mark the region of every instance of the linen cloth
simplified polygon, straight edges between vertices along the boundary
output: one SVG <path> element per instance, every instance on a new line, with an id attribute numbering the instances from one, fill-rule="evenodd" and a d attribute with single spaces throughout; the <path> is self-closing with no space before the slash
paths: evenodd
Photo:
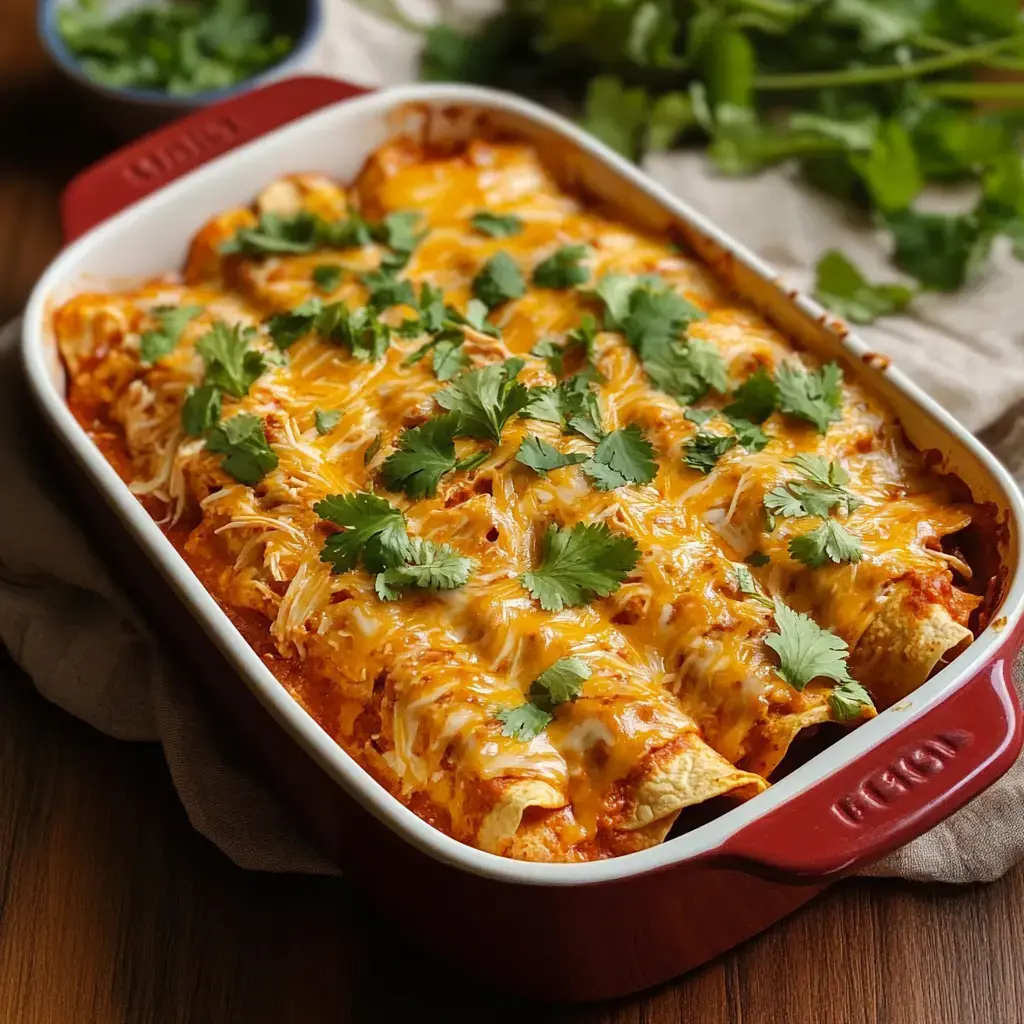
<path id="1" fill-rule="evenodd" d="M 4 465 L 4 492 L 0 507 L 0 640 L 45 697 L 104 733 L 124 740 L 161 742 L 174 785 L 194 827 L 243 868 L 328 874 L 338 869 L 317 852 L 223 727 L 189 676 L 166 654 L 92 550 L 75 517 L 75 494 L 68 494 L 38 448 L 41 426 L 28 398 L 16 352 L 20 326 L 16 322 L 0 332 L 0 465 Z M 984 441 L 1024 480 L 1024 267 L 1000 247 L 980 283 L 955 295 L 920 297 L 908 314 L 860 330 L 872 347 L 887 354 Z M 698 154 L 661 154 L 647 159 L 647 171 L 773 264 L 794 287 L 810 287 L 817 258 L 827 248 L 841 248 L 872 278 L 891 279 L 882 238 L 781 169 L 743 180 L 718 178 Z M 998 878 L 1024 853 L 1024 763 L 1018 762 L 1004 778 L 950 819 L 867 870 L 867 874 L 964 883 Z M 390 85 L 415 79 L 418 38 L 338 0 L 328 7 L 325 32 L 309 69 L 368 85 Z M 1024 678 L 1019 665 L 1014 680 L 1020 691 Z"/>

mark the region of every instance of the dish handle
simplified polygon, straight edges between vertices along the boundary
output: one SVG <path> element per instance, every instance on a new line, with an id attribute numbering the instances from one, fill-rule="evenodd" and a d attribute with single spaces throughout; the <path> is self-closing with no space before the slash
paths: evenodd
<path id="1" fill-rule="evenodd" d="M 764 876 L 793 883 L 820 883 L 851 872 L 874 861 L 925 832 L 959 808 L 1005 773 L 1020 754 L 1023 739 L 1021 707 L 1013 685 L 1012 667 L 1024 641 L 1024 629 L 1019 628 L 955 692 L 881 744 L 741 830 L 724 843 L 715 855 Z M 906 710 L 912 713 L 912 694 Z"/>
<path id="2" fill-rule="evenodd" d="M 81 172 L 67 186 L 61 198 L 61 221 L 66 244 L 117 212 L 207 162 L 253 140 L 274 129 L 325 106 L 366 93 L 368 89 L 337 79 L 320 76 L 303 76 L 272 83 L 202 109 L 163 128 L 146 135 Z"/>

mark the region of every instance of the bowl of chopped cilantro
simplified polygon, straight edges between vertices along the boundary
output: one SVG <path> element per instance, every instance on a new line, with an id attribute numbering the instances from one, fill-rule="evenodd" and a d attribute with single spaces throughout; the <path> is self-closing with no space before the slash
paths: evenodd
<path id="1" fill-rule="evenodd" d="M 54 62 L 81 87 L 106 101 L 107 112 L 116 114 L 116 126 L 133 131 L 152 126 L 203 105 L 217 101 L 298 68 L 320 35 L 323 0 L 40 0 L 39 36 Z"/>

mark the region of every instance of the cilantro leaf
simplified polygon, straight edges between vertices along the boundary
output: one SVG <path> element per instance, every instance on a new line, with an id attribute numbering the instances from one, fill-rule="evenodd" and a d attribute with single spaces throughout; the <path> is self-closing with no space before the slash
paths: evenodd
<path id="1" fill-rule="evenodd" d="M 369 306 L 352 312 L 344 303 L 337 302 L 323 307 L 315 318 L 314 329 L 330 342 L 347 347 L 354 358 L 364 361 L 376 361 L 382 358 L 386 352 L 391 340 L 390 329 L 375 314 Z"/>
<path id="2" fill-rule="evenodd" d="M 640 134 L 647 121 L 649 110 L 649 97 L 643 88 L 627 88 L 615 75 L 601 74 L 590 79 L 585 98 L 582 126 L 611 148 L 631 159 L 636 155 Z"/>
<path id="3" fill-rule="evenodd" d="M 325 308 L 319 298 L 312 297 L 288 312 L 271 316 L 265 321 L 265 325 L 277 349 L 284 351 L 315 328 L 318 320 Z"/>
<path id="4" fill-rule="evenodd" d="M 584 453 L 565 453 L 560 451 L 541 439 L 533 435 L 527 435 L 521 443 L 516 455 L 516 461 L 535 470 L 539 474 L 544 475 L 547 471 L 586 462 L 589 456 Z"/>
<path id="5" fill-rule="evenodd" d="M 223 470 L 243 484 L 254 486 L 269 472 L 278 466 L 278 458 L 268 444 L 261 419 L 253 414 L 241 413 L 212 428 L 207 435 L 206 449 L 225 456 L 221 464 Z"/>
<path id="6" fill-rule="evenodd" d="M 745 562 L 750 565 L 756 568 L 769 564 L 771 560 L 768 555 L 760 551 L 755 551 L 746 557 Z"/>
<path id="7" fill-rule="evenodd" d="M 360 279 L 369 291 L 369 303 L 374 309 L 381 311 L 396 305 L 404 305 L 415 306 L 416 296 L 412 282 L 407 279 L 400 279 L 388 269 L 379 269 L 362 275 Z"/>
<path id="8" fill-rule="evenodd" d="M 473 228 L 481 233 L 493 238 L 504 238 L 513 236 L 522 232 L 524 226 L 522 220 L 514 215 L 501 215 L 484 210 L 476 213 L 471 220 Z"/>
<path id="9" fill-rule="evenodd" d="M 437 544 L 418 538 L 411 538 L 405 546 L 402 563 L 387 568 L 378 574 L 375 581 L 375 588 L 379 598 L 384 601 L 392 601 L 398 598 L 402 589 L 409 587 L 436 591 L 458 588 L 466 583 L 474 565 L 473 559 L 462 555 L 447 545 Z"/>
<path id="10" fill-rule="evenodd" d="M 440 406 L 459 415 L 459 434 L 500 443 L 502 429 L 507 421 L 526 406 L 530 398 L 529 389 L 515 379 L 522 365 L 521 360 L 512 359 L 463 374 L 435 396 Z"/>
<path id="11" fill-rule="evenodd" d="M 850 514 L 864 503 L 842 486 L 849 481 L 849 476 L 838 462 L 828 462 L 818 455 L 803 453 L 786 461 L 804 472 L 806 479 L 802 481 L 792 481 L 775 488 L 764 496 L 764 504 L 768 511 L 786 517 L 809 516 L 827 517 L 833 509 L 845 507 L 846 513 Z"/>
<path id="12" fill-rule="evenodd" d="M 599 490 L 610 490 L 629 484 L 645 484 L 651 482 L 659 469 L 654 458 L 654 449 L 638 426 L 631 425 L 611 432 L 603 437 L 592 457 L 583 466 L 583 471 L 588 475 Z"/>
<path id="13" fill-rule="evenodd" d="M 706 475 L 712 471 L 719 458 L 737 444 L 737 437 L 733 435 L 717 435 L 701 430 L 683 443 L 683 462 L 687 465 Z"/>
<path id="14" fill-rule="evenodd" d="M 847 668 L 848 646 L 841 638 L 819 626 L 807 615 L 794 611 L 776 597 L 775 602 L 775 619 L 778 632 L 767 636 L 765 643 L 778 654 L 780 661 L 778 673 L 784 681 L 798 690 L 802 690 L 815 678 L 828 678 L 839 683 L 853 682 Z"/>
<path id="15" fill-rule="evenodd" d="M 587 663 L 577 657 L 566 657 L 558 660 L 550 666 L 531 684 L 529 695 L 531 702 L 542 709 L 549 712 L 559 704 L 575 701 L 582 691 L 583 683 L 592 676 L 591 670 Z"/>
<path id="16" fill-rule="evenodd" d="M 573 656 L 558 660 L 542 673 L 531 685 L 527 702 L 514 708 L 506 708 L 499 711 L 496 716 L 503 726 L 502 735 L 528 741 L 536 737 L 553 720 L 553 710 L 560 704 L 576 700 L 582 690 L 583 684 L 592 675 L 587 663 Z"/>
<path id="17" fill-rule="evenodd" d="M 507 301 L 521 297 L 525 292 L 525 284 L 521 271 L 513 259 L 502 250 L 489 258 L 471 282 L 473 293 L 489 310 Z"/>
<path id="18" fill-rule="evenodd" d="M 774 602 L 760 591 L 749 568 L 744 564 L 738 564 L 734 566 L 736 587 L 744 597 L 749 597 L 766 606 L 774 608 Z"/>
<path id="19" fill-rule="evenodd" d="M 342 268 L 335 264 L 320 264 L 313 269 L 312 278 L 318 289 L 322 292 L 329 293 L 338 288 L 342 278 Z"/>
<path id="20" fill-rule="evenodd" d="M 859 683 L 849 679 L 834 688 L 829 698 L 829 705 L 834 717 L 838 721 L 846 721 L 864 716 L 865 711 L 874 709 L 873 700 L 865 688 Z"/>
<path id="21" fill-rule="evenodd" d="M 600 405 L 596 391 L 589 376 L 583 373 L 579 373 L 561 382 L 556 389 L 558 401 L 567 428 L 596 443 L 600 441 L 604 435 Z"/>
<path id="22" fill-rule="evenodd" d="M 886 223 L 892 232 L 895 244 L 893 259 L 896 265 L 919 281 L 924 288 L 947 292 L 956 291 L 975 275 L 990 250 L 994 232 L 989 224 L 975 214 L 947 215 L 904 210 L 887 216 Z"/>
<path id="23" fill-rule="evenodd" d="M 315 428 L 318 434 L 322 436 L 327 434 L 339 423 L 341 416 L 341 411 L 336 409 L 332 410 L 321 410 L 317 409 L 314 414 Z"/>
<path id="24" fill-rule="evenodd" d="M 862 559 L 863 553 L 858 538 L 845 529 L 836 519 L 828 518 L 815 530 L 802 534 L 791 539 L 788 546 L 790 554 L 797 560 L 815 568 L 820 567 L 829 561 L 836 563 L 856 563 Z"/>
<path id="25" fill-rule="evenodd" d="M 814 296 L 825 307 L 854 323 L 870 325 L 877 317 L 895 314 L 906 308 L 914 293 L 911 288 L 898 284 L 870 284 L 847 258 L 837 251 L 833 250 L 826 253 L 819 261 L 816 268 L 817 278 Z"/>
<path id="26" fill-rule="evenodd" d="M 587 257 L 589 251 L 585 245 L 569 245 L 559 249 L 549 257 L 538 264 L 533 270 L 532 281 L 535 286 L 550 289 L 567 289 L 588 282 L 590 275 L 589 269 L 580 262 Z"/>
<path id="27" fill-rule="evenodd" d="M 498 711 L 496 715 L 497 720 L 502 724 L 502 735 L 528 742 L 537 737 L 553 719 L 553 715 L 543 710 L 533 703 L 527 701 L 513 708 L 505 708 Z"/>
<path id="28" fill-rule="evenodd" d="M 195 437 L 201 436 L 219 422 L 221 417 L 221 391 L 216 386 L 207 384 L 197 388 L 189 387 L 181 411 L 181 422 L 186 434 Z"/>
<path id="29" fill-rule="evenodd" d="M 757 452 L 762 450 L 771 440 L 770 436 L 757 424 L 741 418 L 726 416 L 727 420 L 733 428 L 738 444 L 750 452 Z"/>
<path id="30" fill-rule="evenodd" d="M 404 431 L 398 440 L 398 450 L 387 457 L 381 468 L 382 481 L 389 490 L 403 490 L 410 497 L 416 499 L 435 496 L 440 477 L 456 467 L 454 438 L 459 431 L 460 421 L 458 414 L 450 413 L 429 420 L 421 426 Z"/>
<path id="31" fill-rule="evenodd" d="M 224 254 L 258 255 L 280 253 L 292 254 L 309 252 L 318 247 L 325 221 L 308 211 L 301 211 L 293 215 L 283 216 L 271 213 L 261 214 L 256 226 L 240 228 L 235 234 L 221 245 L 219 251 Z"/>
<path id="32" fill-rule="evenodd" d="M 774 381 L 762 366 L 757 368 L 732 394 L 732 402 L 725 407 L 724 412 L 727 417 L 741 419 L 757 424 L 763 423 L 775 410 L 778 400 L 778 389 Z"/>
<path id="33" fill-rule="evenodd" d="M 140 360 L 146 364 L 152 364 L 173 350 L 188 323 L 203 312 L 206 307 L 193 305 L 180 307 L 168 306 L 159 306 L 152 309 L 149 314 L 160 324 L 157 329 L 145 331 L 140 336 Z"/>
<path id="34" fill-rule="evenodd" d="M 850 164 L 863 179 L 875 204 L 883 211 L 905 210 L 922 189 L 923 181 L 916 152 L 907 128 L 895 118 L 884 122 L 876 133 L 869 153 L 852 153 L 849 158 Z"/>
<path id="35" fill-rule="evenodd" d="M 432 368 L 438 380 L 444 382 L 456 377 L 470 366 L 470 361 L 463 344 L 464 336 L 460 334 L 456 337 L 448 337 L 440 338 L 434 346 L 432 360 Z"/>
<path id="36" fill-rule="evenodd" d="M 830 424 L 842 419 L 842 371 L 837 363 L 831 362 L 816 371 L 806 372 L 795 364 L 782 364 L 777 369 L 775 379 L 779 395 L 779 407 L 783 412 L 814 424 L 820 433 L 826 433 Z"/>
<path id="37" fill-rule="evenodd" d="M 375 226 L 372 230 L 373 237 L 398 254 L 406 256 L 414 250 L 424 235 L 416 230 L 422 214 L 415 211 L 398 211 L 386 215 L 380 224 Z"/>
<path id="38" fill-rule="evenodd" d="M 635 567 L 639 556 L 634 538 L 614 535 L 603 522 L 588 524 L 578 524 L 570 529 L 560 529 L 552 524 L 543 538 L 541 561 L 536 568 L 519 577 L 523 585 L 546 611 L 560 611 L 565 607 L 575 607 L 587 603 L 597 596 L 606 596 L 616 590 Z"/>
<path id="39" fill-rule="evenodd" d="M 666 287 L 655 288 L 648 284 L 634 289 L 629 298 L 628 312 L 622 322 L 622 330 L 630 344 L 635 348 L 642 359 L 648 354 L 675 340 L 692 322 L 704 318 L 703 312 Z"/>
<path id="40" fill-rule="evenodd" d="M 314 510 L 319 517 L 341 528 L 345 532 L 330 534 L 321 550 L 320 561 L 331 564 L 334 572 L 341 573 L 351 570 L 362 560 L 369 572 L 380 572 L 391 566 L 399 564 L 404 559 L 408 543 L 404 514 L 389 502 L 368 491 L 329 495 L 313 505 Z"/>
<path id="41" fill-rule="evenodd" d="M 719 414 L 719 410 L 713 409 L 708 409 L 688 408 L 684 413 L 684 418 L 688 421 L 692 422 L 699 426 L 702 426 Z"/>
<path id="42" fill-rule="evenodd" d="M 262 353 L 249 348 L 248 343 L 255 338 L 255 329 L 237 324 L 230 327 L 222 321 L 216 321 L 209 332 L 196 342 L 196 350 L 203 358 L 206 370 L 204 383 L 213 384 L 229 395 L 239 399 L 245 396 L 253 382 L 264 372 L 267 364 Z"/>

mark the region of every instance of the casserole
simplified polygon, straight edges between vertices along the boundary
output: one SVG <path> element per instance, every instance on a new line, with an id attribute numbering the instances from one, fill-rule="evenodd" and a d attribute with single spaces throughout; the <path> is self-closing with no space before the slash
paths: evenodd
<path id="1" fill-rule="evenodd" d="M 1020 747 L 1020 718 L 1006 667 L 1019 633 L 1021 583 L 1017 569 L 1020 497 L 1002 469 L 936 407 L 851 338 L 843 338 L 812 303 L 781 294 L 762 265 L 631 168 L 546 112 L 499 94 L 458 87 L 415 87 L 329 107 L 201 169 L 86 235 L 57 259 L 35 290 L 26 315 L 25 353 L 30 382 L 48 421 L 229 658 L 264 708 L 356 803 L 392 830 L 391 834 L 304 769 L 303 796 L 325 793 L 326 817 L 345 818 L 333 837 L 348 866 L 372 874 L 376 890 L 405 924 L 499 980 L 500 970 L 472 937 L 497 912 L 514 941 L 557 942 L 572 962 L 538 966 L 528 983 L 544 993 L 593 998 L 633 990 L 691 967 L 768 923 L 840 873 L 881 855 L 949 813 L 1009 766 Z M 1005 595 L 992 623 L 962 655 L 903 702 L 836 743 L 757 798 L 673 841 L 620 859 L 573 865 L 514 863 L 469 849 L 436 832 L 378 789 L 283 692 L 92 445 L 64 404 L 58 360 L 47 327 L 52 305 L 89 274 L 111 277 L 153 274 L 183 262 L 185 243 L 197 223 L 258 191 L 269 179 L 295 169 L 297 152 L 316 153 L 316 169 L 349 180 L 369 152 L 395 131 L 395 111 L 442 118 L 446 130 L 467 132 L 480 114 L 543 148 L 554 149 L 587 191 L 627 206 L 633 216 L 653 228 L 673 227 L 740 292 L 770 311 L 778 324 L 814 352 L 859 364 L 867 383 L 894 406 L 916 447 L 940 452 L 945 468 L 965 480 L 976 500 L 996 503 L 1003 526 L 1001 561 L 1008 570 Z M 323 79 L 283 83 L 184 123 L 164 140 L 190 140 L 212 115 L 239 137 L 247 133 L 246 110 L 259 111 L 262 127 L 351 94 L 350 88 Z M 68 189 L 65 223 L 74 236 L 89 220 L 89 197 L 98 196 L 112 213 L 111 183 L 126 179 L 138 196 L 151 184 L 123 171 L 151 162 L 159 139 L 141 142 Z M 396 870 L 393 858 L 416 863 Z M 458 914 L 444 907 L 458 898 Z"/>

